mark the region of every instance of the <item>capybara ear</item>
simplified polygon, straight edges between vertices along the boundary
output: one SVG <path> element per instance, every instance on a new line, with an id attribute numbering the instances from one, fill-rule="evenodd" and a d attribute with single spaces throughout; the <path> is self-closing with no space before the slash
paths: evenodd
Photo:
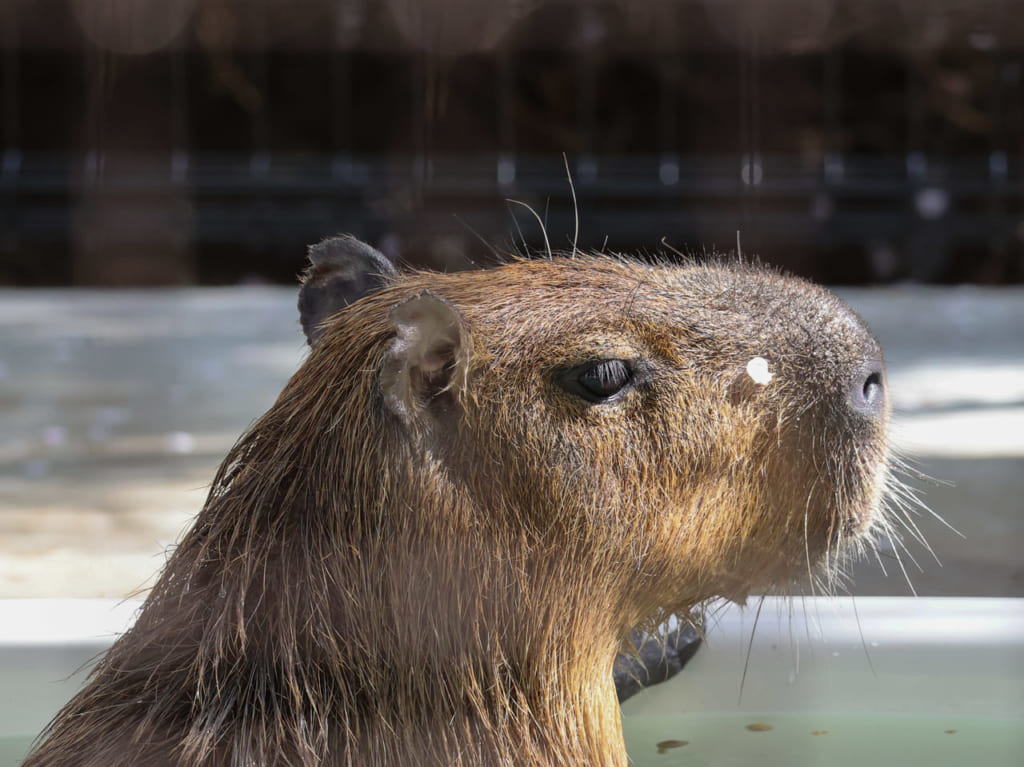
<path id="1" fill-rule="evenodd" d="M 308 253 L 310 265 L 303 276 L 298 301 L 301 324 L 310 346 L 315 346 L 323 330 L 323 323 L 339 310 L 386 285 L 398 272 L 385 255 L 349 234 L 326 239 L 310 247 Z"/>
<path id="2" fill-rule="evenodd" d="M 404 420 L 411 421 L 421 409 L 427 407 L 444 394 L 457 400 L 465 389 L 468 370 L 468 335 L 460 314 L 448 301 L 429 291 L 425 291 L 393 307 L 389 315 L 396 333 L 388 348 L 381 372 L 381 386 L 387 406 Z"/>

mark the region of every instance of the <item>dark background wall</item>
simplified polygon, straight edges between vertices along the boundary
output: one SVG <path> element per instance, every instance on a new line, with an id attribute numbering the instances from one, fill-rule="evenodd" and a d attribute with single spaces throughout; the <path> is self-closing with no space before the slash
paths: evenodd
<path id="1" fill-rule="evenodd" d="M 552 248 L 571 248 L 577 205 L 580 247 L 668 252 L 735 249 L 739 230 L 744 252 L 826 282 L 1020 282 L 1024 277 L 1024 92 L 1024 2 L 1000 0 L 433 0 L 5 0 L 0 9 L 0 285 L 142 285 L 294 280 L 307 244 L 335 231 L 351 231 L 413 264 L 450 269 L 494 259 L 496 251 L 543 247 L 543 234 L 527 204 L 545 221 Z"/>

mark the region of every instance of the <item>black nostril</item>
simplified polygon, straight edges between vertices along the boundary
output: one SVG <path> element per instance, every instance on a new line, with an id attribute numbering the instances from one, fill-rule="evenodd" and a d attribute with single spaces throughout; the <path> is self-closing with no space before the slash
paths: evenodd
<path id="1" fill-rule="evenodd" d="M 886 399 L 883 368 L 882 364 L 877 361 L 872 361 L 859 368 L 854 376 L 848 394 L 848 403 L 855 412 L 868 417 L 876 417 L 884 412 Z"/>
<path id="2" fill-rule="evenodd" d="M 882 377 L 879 372 L 872 372 L 865 380 L 863 388 L 863 397 L 865 402 L 871 403 L 884 396 Z"/>

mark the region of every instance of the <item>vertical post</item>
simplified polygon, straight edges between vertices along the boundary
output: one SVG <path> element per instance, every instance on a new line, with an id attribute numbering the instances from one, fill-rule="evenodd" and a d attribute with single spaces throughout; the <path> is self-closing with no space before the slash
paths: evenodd
<path id="1" fill-rule="evenodd" d="M 248 211 L 251 224 L 247 243 L 252 262 L 257 264 L 261 257 L 271 246 L 269 234 L 273 231 L 268 194 L 268 181 L 271 165 L 269 113 L 271 108 L 268 78 L 269 39 L 267 20 L 267 2 L 256 2 L 253 39 L 249 51 L 241 54 L 250 58 L 255 85 L 260 95 L 250 122 L 251 143 L 249 161 L 249 173 L 256 190 Z"/>
<path id="2" fill-rule="evenodd" d="M 189 166 L 189 144 L 188 131 L 189 119 L 188 96 L 187 42 L 183 40 L 173 46 L 169 52 L 171 88 L 170 94 L 171 102 L 171 177 L 173 186 L 183 186 L 187 181 Z"/>
<path id="3" fill-rule="evenodd" d="M 4 3 L 0 13 L 0 29 L 2 33 L 3 59 L 1 88 L 3 121 L 2 130 L 2 145 L 5 151 L 4 170 L 6 170 L 8 162 L 6 158 L 7 153 L 19 150 L 21 145 L 20 105 L 20 59 L 18 2 Z"/>
<path id="4" fill-rule="evenodd" d="M 844 148 L 840 143 L 842 120 L 842 55 L 836 43 L 822 52 L 822 143 L 823 155 L 821 159 L 822 166 L 812 210 L 815 218 L 819 223 L 819 247 L 833 259 L 841 254 L 835 235 L 834 228 L 837 188 L 842 182 L 844 174 Z M 860 252 L 860 262 L 868 260 L 867 253 Z"/>
<path id="5" fill-rule="evenodd" d="M 498 91 L 497 106 L 498 113 L 497 117 L 498 129 L 496 140 L 497 160 L 496 177 L 499 190 L 504 194 L 512 191 L 515 185 L 517 168 L 515 119 L 515 76 L 516 52 L 507 40 L 496 52 L 497 66 L 497 87 Z"/>
<path id="6" fill-rule="evenodd" d="M 657 26 L 656 55 L 658 59 L 659 89 L 659 135 L 658 139 L 659 169 L 659 180 L 666 191 L 678 183 L 680 175 L 678 100 L 682 52 L 677 33 L 677 13 L 675 4 L 667 4 L 661 8 L 666 17 Z"/>
<path id="7" fill-rule="evenodd" d="M 577 49 L 577 77 L 579 83 L 577 101 L 577 116 L 581 146 L 581 151 L 577 163 L 575 179 L 577 196 L 596 180 L 598 169 L 595 155 L 597 134 L 597 121 L 596 117 L 598 68 L 600 56 L 600 46 L 595 44 L 586 31 L 591 26 L 598 26 L 602 23 L 600 19 L 587 20 L 586 14 L 598 15 L 598 10 L 590 3 L 579 6 L 582 17 L 579 24 L 584 36 Z"/>
<path id="8" fill-rule="evenodd" d="M 183 38 L 175 42 L 167 52 L 170 70 L 171 147 L 170 156 L 170 182 L 168 186 L 168 208 L 167 215 L 170 220 L 169 244 L 175 257 L 181 265 L 179 273 L 197 279 L 199 272 L 197 233 L 199 229 L 189 183 L 190 154 L 188 92 L 187 40 Z"/>
<path id="9" fill-rule="evenodd" d="M 989 106 L 990 129 L 988 203 L 989 260 L 997 271 L 991 276 L 1002 279 L 1013 277 L 1003 271 L 1010 265 L 1006 262 L 1011 251 L 1010 239 L 1013 235 L 1005 229 L 1008 164 L 1008 152 L 1009 136 L 1015 135 L 1009 131 L 1010 114 L 1004 94 L 1004 68 L 1007 57 L 995 38 L 990 55 L 991 75 L 991 102 Z M 993 16 L 996 30 L 1012 20 L 1006 18 L 1004 7 L 1000 6 Z"/>
<path id="10" fill-rule="evenodd" d="M 350 42 L 347 36 L 347 26 L 352 20 L 348 18 L 340 18 L 341 14 L 352 12 L 342 4 L 338 4 L 335 24 L 336 34 L 331 37 L 331 48 L 329 52 L 329 95 L 331 128 L 330 149 L 332 156 L 332 176 L 337 180 L 345 179 L 349 174 L 353 152 L 353 119 L 352 68 Z"/>
<path id="11" fill-rule="evenodd" d="M 748 23 L 741 32 L 738 50 L 740 66 L 740 137 L 741 151 L 740 174 L 740 220 L 743 226 L 743 238 L 751 251 L 756 252 L 760 249 L 760 242 L 756 225 L 759 197 L 759 187 L 763 179 L 763 170 L 759 139 L 759 31 L 753 23 Z"/>
<path id="12" fill-rule="evenodd" d="M 0 188 L 0 245 L 0 252 L 8 250 L 18 256 L 20 248 L 18 202 L 18 184 L 22 160 L 21 149 L 21 114 L 18 3 L 9 2 L 0 11 L 0 27 L 2 31 L 2 79 L 0 83 L 0 109 L 3 115 L 3 123 L 0 127 Z"/>
<path id="13" fill-rule="evenodd" d="M 838 140 L 841 134 L 842 118 L 842 53 L 835 47 L 830 47 L 823 55 L 823 102 L 824 142 L 826 155 L 841 155 L 842 147 L 838 146 Z"/>
<path id="14" fill-rule="evenodd" d="M 930 116 L 929 98 L 921 67 L 937 66 L 937 58 L 923 51 L 915 63 L 913 52 L 908 60 L 907 137 L 906 171 L 908 179 L 907 188 L 910 198 L 907 202 L 909 220 L 913 222 L 908 232 L 906 261 L 908 278 L 917 281 L 929 281 L 941 277 L 950 260 L 950 246 L 942 213 L 931 213 L 924 202 L 933 194 L 934 174 L 929 165 L 929 153 L 937 153 L 940 148 L 928 142 Z"/>
<path id="15" fill-rule="evenodd" d="M 255 33 L 250 54 L 253 65 L 254 80 L 261 96 L 251 120 L 251 172 L 262 180 L 269 170 L 270 160 L 269 153 L 270 149 L 268 61 L 270 54 L 268 40 L 267 17 L 267 2 L 257 2 L 258 10 L 255 14 Z"/>

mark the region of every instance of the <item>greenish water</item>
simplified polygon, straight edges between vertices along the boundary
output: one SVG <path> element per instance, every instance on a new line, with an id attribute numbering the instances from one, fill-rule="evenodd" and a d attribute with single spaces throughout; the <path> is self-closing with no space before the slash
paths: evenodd
<path id="1" fill-rule="evenodd" d="M 962 719 L 955 716 L 929 717 L 898 715 L 801 714 L 797 715 L 698 713 L 668 716 L 646 715 L 623 718 L 627 747 L 635 767 L 881 767 L 889 765 L 923 764 L 929 767 L 963 767 L 968 764 L 986 767 L 1020 767 L 1024 762 L 1024 722 L 987 719 Z M 27 752 L 31 737 L 4 737 L 0 739 L 0 767 L 16 767 Z M 767 725 L 772 729 L 748 730 L 750 724 Z"/>
<path id="2" fill-rule="evenodd" d="M 677 715 L 640 715 L 623 719 L 627 748 L 635 767 L 726 767 L 731 765 L 765 767 L 875 767 L 916 764 L 932 767 L 1019 767 L 1024 764 L 1024 723 L 1014 720 L 977 719 L 942 716 L 829 714 L 797 714 L 701 713 Z M 751 730 L 749 725 L 769 725 Z"/>
<path id="3" fill-rule="evenodd" d="M 6 736 L 0 738 L 0 767 L 17 767 L 25 756 L 33 740 L 34 736 L 23 737 L 21 736 Z"/>

